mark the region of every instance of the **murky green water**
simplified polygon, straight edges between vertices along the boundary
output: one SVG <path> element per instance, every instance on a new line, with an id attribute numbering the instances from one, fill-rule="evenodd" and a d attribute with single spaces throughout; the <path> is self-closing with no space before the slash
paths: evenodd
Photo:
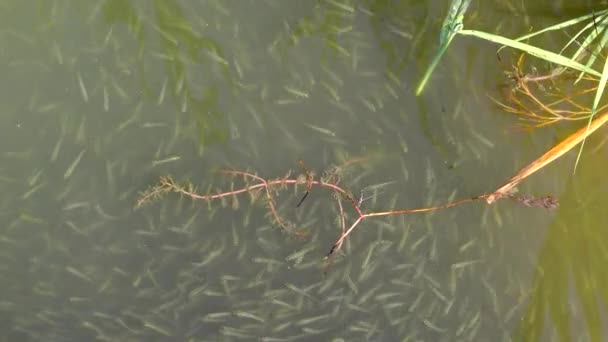
<path id="1" fill-rule="evenodd" d="M 289 188 L 276 199 L 282 215 L 308 234 L 304 239 L 287 234 L 270 222 L 264 205 L 240 196 L 238 210 L 230 209 L 235 203 L 197 203 L 174 195 L 135 211 L 137 196 L 163 175 L 193 182 L 200 189 L 230 189 L 232 181 L 214 173 L 221 168 L 247 169 L 269 178 L 301 173 L 298 160 L 317 173 L 353 158 L 367 158 L 341 181 L 341 186 L 370 198 L 361 205 L 366 212 L 430 206 L 491 191 L 565 135 L 550 128 L 522 134 L 511 130 L 518 120 L 500 110 L 487 95 L 499 97 L 513 53 L 497 59 L 495 45 L 458 37 L 420 98 L 413 91 L 436 48 L 438 33 L 447 4 L 442 1 L 97 1 L 50 1 L 5 1 L 0 7 L 0 99 L 0 218 L 0 335 L 6 341 L 212 341 L 261 340 L 488 341 L 573 339 L 599 341 L 606 337 L 603 307 L 608 300 L 606 271 L 606 179 L 602 176 L 607 154 L 601 136 L 592 138 L 576 177 L 571 176 L 574 152 L 519 186 L 522 192 L 559 195 L 563 206 L 555 212 L 526 208 L 504 201 L 492 206 L 476 203 L 439 212 L 366 220 L 353 232 L 326 273 L 324 257 L 340 234 L 337 208 L 330 192 L 315 188 L 300 208 L 294 208 L 302 193 Z M 530 17 L 513 15 L 513 9 L 501 3 L 472 4 L 470 26 L 511 36 L 563 19 L 577 8 L 547 1 L 530 10 Z M 374 193 L 369 186 L 391 182 Z M 349 206 L 347 219 L 357 218 Z M 555 46 L 570 38 L 559 36 Z"/>

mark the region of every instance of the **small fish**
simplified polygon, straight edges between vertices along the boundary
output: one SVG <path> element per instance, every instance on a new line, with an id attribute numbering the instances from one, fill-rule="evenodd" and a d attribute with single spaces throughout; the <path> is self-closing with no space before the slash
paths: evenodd
<path id="1" fill-rule="evenodd" d="M 56 43 L 54 43 L 52 49 L 54 55 L 57 60 L 58 64 L 62 65 L 63 63 L 63 56 L 59 47 Z"/>
<path id="2" fill-rule="evenodd" d="M 344 3 L 339 2 L 335 0 L 325 0 L 329 3 L 338 8 L 350 13 L 354 13 L 354 7 L 348 5 Z"/>
<path id="3" fill-rule="evenodd" d="M 66 269 L 66 271 L 75 276 L 79 278 L 88 282 L 93 283 L 93 281 L 90 277 L 74 268 L 69 266 L 67 266 Z"/>
<path id="4" fill-rule="evenodd" d="M 85 86 L 82 78 L 79 72 L 77 73 L 77 77 L 81 93 L 82 96 L 85 102 L 88 102 L 89 96 L 88 98 L 88 93 Z"/>
<path id="5" fill-rule="evenodd" d="M 409 311 L 411 313 L 415 311 L 424 296 L 424 292 L 420 292 L 420 293 L 418 296 L 412 303 L 408 309 L 408 313 Z"/>
<path id="6" fill-rule="evenodd" d="M 66 170 L 63 177 L 64 179 L 68 179 L 72 174 L 79 163 L 86 150 L 87 149 L 83 149 L 72 163 Z"/>
<path id="7" fill-rule="evenodd" d="M 425 325 L 431 329 L 437 332 L 441 332 L 440 333 L 448 331 L 444 328 L 441 328 L 434 324 L 429 320 L 428 319 L 424 319 L 422 320 Z"/>
<path id="8" fill-rule="evenodd" d="M 286 86 L 283 88 L 288 92 L 298 97 L 308 98 L 309 96 L 310 95 L 306 92 L 292 87 Z"/>
<path id="9" fill-rule="evenodd" d="M 174 157 L 165 158 L 167 159 L 157 160 L 153 161 L 151 165 L 156 166 L 167 163 L 180 160 L 182 158 L 179 156 L 172 156 Z"/>
<path id="10" fill-rule="evenodd" d="M 46 183 L 40 183 L 38 184 L 22 195 L 22 199 L 27 199 L 33 194 L 46 185 Z"/>
<path id="11" fill-rule="evenodd" d="M 346 57 L 350 57 L 350 52 L 345 48 L 341 46 L 336 42 L 333 40 L 331 40 L 327 39 L 326 42 L 327 45 Z"/>
<path id="12" fill-rule="evenodd" d="M 312 125 L 313 124 L 304 123 L 305 125 L 314 130 L 323 134 L 325 134 L 329 136 L 334 137 L 336 136 L 336 133 L 328 129 Z"/>
<path id="13" fill-rule="evenodd" d="M 248 312 L 239 311 L 234 314 L 238 317 L 245 318 L 256 321 L 260 323 L 264 323 L 266 321 L 261 317 L 260 317 Z"/>
<path id="14" fill-rule="evenodd" d="M 161 88 L 157 102 L 157 105 L 161 105 L 163 103 L 165 96 L 167 84 L 168 80 L 166 78 Z"/>
<path id="15" fill-rule="evenodd" d="M 179 41 L 174 37 L 164 30 L 157 26 L 153 26 L 152 28 L 156 31 L 165 39 L 169 42 L 176 46 L 180 45 L 179 44 Z"/>
<path id="16" fill-rule="evenodd" d="M 129 98 L 129 97 L 127 93 L 121 86 L 117 84 L 115 79 L 112 78 L 111 81 L 112 87 L 113 87 L 115 92 L 123 99 L 125 100 Z"/>
<path id="17" fill-rule="evenodd" d="M 207 51 L 208 56 L 214 61 L 217 63 L 227 66 L 229 65 L 229 62 L 225 59 L 214 49 L 210 51 Z"/>
<path id="18" fill-rule="evenodd" d="M 172 336 L 171 332 L 166 328 L 154 323 L 148 321 L 144 321 L 144 322 L 143 326 L 160 334 L 168 337 Z"/>
<path id="19" fill-rule="evenodd" d="M 340 97 L 337 90 L 336 89 L 325 82 L 323 81 L 320 82 L 320 83 L 328 92 L 336 102 L 338 102 L 340 101 Z"/>
<path id="20" fill-rule="evenodd" d="M 313 300 L 317 300 L 316 299 L 305 291 L 299 288 L 292 284 L 288 283 L 284 285 L 289 289 L 303 296 Z"/>
<path id="21" fill-rule="evenodd" d="M 456 263 L 451 265 L 451 267 L 453 270 L 462 268 L 466 267 L 482 262 L 481 258 L 476 260 L 474 260 Z"/>
<path id="22" fill-rule="evenodd" d="M 210 313 L 204 316 L 202 319 L 205 322 L 219 322 L 226 321 L 233 317 L 232 313 L 228 312 L 217 312 L 213 313 Z"/>
<path id="23" fill-rule="evenodd" d="M 321 315 L 313 317 L 302 319 L 299 320 L 294 324 L 299 325 L 308 325 L 316 322 L 325 320 L 329 318 L 330 317 L 329 314 L 323 314 L 325 315 Z"/>
<path id="24" fill-rule="evenodd" d="M 103 90 L 103 107 L 105 112 L 108 112 L 109 110 L 109 95 L 106 87 L 104 85 Z"/>

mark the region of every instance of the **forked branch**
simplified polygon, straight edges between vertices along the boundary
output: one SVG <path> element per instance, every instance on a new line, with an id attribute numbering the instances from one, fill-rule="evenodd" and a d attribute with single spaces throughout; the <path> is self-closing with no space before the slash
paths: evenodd
<path id="1" fill-rule="evenodd" d="M 161 177 L 157 185 L 142 193 L 137 203 L 138 208 L 170 192 L 177 193 L 195 200 L 211 201 L 224 199 L 248 193 L 264 192 L 268 210 L 273 222 L 285 231 L 300 236 L 305 235 L 293 229 L 292 225 L 282 218 L 275 204 L 274 197 L 276 192 L 289 186 L 306 186 L 306 192 L 298 204 L 298 207 L 313 187 L 325 188 L 336 194 L 341 234 L 329 250 L 328 257 L 340 249 L 346 239 L 361 222 L 367 218 L 394 215 L 401 215 L 428 212 L 444 209 L 483 199 L 489 202 L 504 198 L 509 198 L 524 205 L 552 209 L 558 206 L 557 200 L 550 196 L 543 197 L 521 196 L 500 190 L 490 194 L 486 193 L 437 206 L 420 208 L 370 212 L 364 212 L 360 205 L 348 191 L 339 185 L 340 178 L 337 171 L 342 170 L 338 167 L 334 171 L 321 178 L 315 178 L 313 173 L 304 167 L 302 162 L 301 167 L 306 174 L 293 178 L 289 172 L 284 178 L 266 179 L 250 172 L 231 170 L 223 170 L 223 174 L 240 177 L 245 183 L 244 187 L 212 193 L 200 194 L 195 191 L 191 185 L 184 186 L 176 183 L 169 177 Z M 357 213 L 357 218 L 347 227 L 345 212 L 342 202 L 345 198 Z"/>

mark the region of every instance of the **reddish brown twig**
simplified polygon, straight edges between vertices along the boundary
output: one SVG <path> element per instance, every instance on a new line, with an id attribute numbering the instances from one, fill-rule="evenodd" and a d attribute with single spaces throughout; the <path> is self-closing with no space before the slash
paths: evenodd
<path id="1" fill-rule="evenodd" d="M 512 85 L 508 91 L 503 92 L 503 100 L 491 99 L 506 111 L 517 115 L 527 123 L 523 127 L 541 127 L 564 121 L 585 120 L 590 118 L 591 108 L 582 104 L 589 102 L 589 96 L 596 92 L 599 80 L 595 77 L 587 74 L 583 75 L 580 80 L 576 79 L 578 75 L 562 67 L 556 68 L 545 74 L 525 73 L 524 58 L 525 54 L 522 54 L 511 71 L 506 72 L 508 78 L 512 81 Z M 607 106 L 602 106 L 595 111 L 597 112 L 605 110 Z"/>
<path id="2" fill-rule="evenodd" d="M 337 195 L 336 199 L 338 207 L 339 221 L 341 232 L 340 236 L 332 246 L 327 256 L 330 256 L 340 249 L 344 241 L 361 222 L 367 218 L 394 215 L 399 215 L 428 212 L 455 207 L 470 202 L 494 197 L 495 199 L 508 198 L 527 206 L 534 206 L 552 209 L 557 206 L 557 201 L 551 197 L 538 198 L 531 196 L 524 196 L 506 195 L 497 197 L 495 193 L 489 194 L 485 193 L 477 196 L 431 207 L 372 212 L 364 213 L 359 204 L 348 191 L 338 185 L 340 177 L 333 173 L 324 178 L 314 179 L 308 171 L 305 177 L 290 178 L 289 172 L 285 177 L 269 180 L 263 178 L 253 173 L 233 170 L 223 170 L 223 174 L 242 177 L 246 185 L 240 188 L 222 192 L 202 194 L 197 193 L 191 186 L 181 186 L 168 177 L 162 177 L 157 185 L 141 195 L 136 205 L 140 206 L 169 192 L 175 192 L 195 200 L 204 200 L 208 201 L 228 198 L 246 193 L 253 193 L 259 191 L 264 191 L 268 209 L 274 223 L 286 231 L 302 236 L 302 234 L 291 229 L 280 216 L 274 202 L 272 190 L 276 187 L 283 189 L 288 186 L 306 185 L 308 192 L 315 186 L 328 189 Z M 342 202 L 342 198 L 346 198 L 358 215 L 347 229 L 345 212 Z M 256 183 L 250 184 L 250 180 Z"/>

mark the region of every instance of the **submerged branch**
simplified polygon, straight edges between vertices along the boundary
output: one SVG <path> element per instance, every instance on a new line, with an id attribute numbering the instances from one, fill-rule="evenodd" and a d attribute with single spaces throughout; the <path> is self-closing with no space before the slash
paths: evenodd
<path id="1" fill-rule="evenodd" d="M 542 197 L 536 197 L 527 195 L 517 196 L 507 192 L 512 186 L 502 188 L 491 194 L 486 193 L 436 206 L 420 208 L 404 209 L 385 211 L 363 212 L 359 202 L 355 200 L 349 191 L 339 185 L 339 177 L 332 176 L 325 178 L 314 178 L 314 174 L 305 169 L 306 175 L 292 178 L 289 172 L 284 178 L 266 179 L 250 172 L 231 170 L 223 170 L 224 174 L 240 177 L 246 183 L 243 187 L 220 192 L 200 194 L 196 192 L 190 184 L 182 185 L 177 184 L 170 177 L 161 177 L 158 184 L 142 194 L 137 202 L 137 208 L 170 192 L 174 192 L 192 199 L 205 201 L 220 200 L 230 197 L 264 190 L 267 209 L 274 223 L 286 231 L 301 236 L 305 234 L 294 230 L 289 222 L 282 218 L 276 206 L 273 193 L 288 186 L 306 186 L 306 193 L 310 192 L 313 187 L 326 188 L 336 195 L 336 200 L 338 205 L 339 223 L 341 231 L 340 236 L 332 246 L 327 256 L 330 256 L 340 249 L 344 241 L 359 224 L 367 218 L 396 215 L 401 215 L 428 212 L 450 208 L 483 199 L 490 203 L 502 198 L 509 198 L 525 206 L 553 209 L 558 206 L 557 200 L 550 196 Z M 357 217 L 346 229 L 346 215 L 341 199 L 346 199 L 357 213 Z M 517 182 L 526 177 L 520 175 Z"/>

